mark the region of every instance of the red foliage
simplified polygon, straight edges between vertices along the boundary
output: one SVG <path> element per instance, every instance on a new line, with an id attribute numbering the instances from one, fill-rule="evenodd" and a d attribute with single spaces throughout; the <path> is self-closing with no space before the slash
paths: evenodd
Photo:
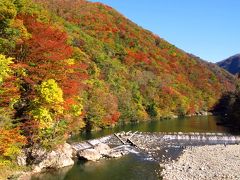
<path id="1" fill-rule="evenodd" d="M 133 62 L 137 63 L 142 62 L 147 63 L 145 64 L 150 64 L 151 62 L 151 61 L 148 56 L 148 55 L 142 52 L 136 52 L 128 51 L 128 55 L 127 58 L 125 58 L 126 63 L 130 63 L 131 64 Z"/>
<path id="2" fill-rule="evenodd" d="M 106 117 L 105 118 L 104 123 L 108 125 L 114 124 L 118 121 L 121 114 L 119 113 L 121 112 L 116 111 L 112 114 L 110 114 Z"/>
<path id="3" fill-rule="evenodd" d="M 172 95 L 175 94 L 173 88 L 172 87 L 164 86 L 162 88 L 163 93 L 166 94 Z"/>
<path id="4" fill-rule="evenodd" d="M 26 53 L 25 57 L 20 59 L 18 55 L 16 57 L 17 61 L 19 61 L 28 65 L 28 70 L 30 75 L 29 78 L 37 83 L 40 79 L 41 80 L 52 78 L 53 74 L 57 78 L 62 79 L 62 75 L 64 75 L 64 64 L 63 60 L 67 59 L 67 58 L 71 57 L 72 53 L 72 48 L 67 43 L 67 33 L 63 32 L 56 28 L 50 26 L 50 25 L 38 22 L 34 16 L 22 15 L 17 17 L 23 20 L 23 22 L 28 31 L 33 36 L 28 40 L 19 45 L 19 52 L 24 46 Z"/>
<path id="5" fill-rule="evenodd" d="M 19 45 L 19 52 L 23 46 L 26 50 L 25 57 L 21 59 L 17 57 L 23 57 L 16 55 L 17 62 L 22 64 L 26 68 L 29 76 L 25 77 L 25 81 L 30 84 L 37 84 L 47 79 L 53 79 L 57 80 L 62 87 L 64 92 L 64 97 L 69 97 L 77 95 L 82 86 L 82 80 L 86 79 L 87 75 L 83 72 L 87 67 L 86 65 L 79 63 L 72 65 L 68 65 L 65 60 L 71 57 L 73 51 L 71 46 L 67 44 L 67 34 L 61 30 L 44 23 L 37 21 L 35 16 L 23 15 L 19 15 L 18 18 L 22 20 L 29 33 L 33 36 L 28 40 Z"/>
<path id="6" fill-rule="evenodd" d="M 189 108 L 188 109 L 187 114 L 192 114 L 196 112 L 195 105 L 192 103 L 191 103 Z"/>
<path id="7" fill-rule="evenodd" d="M 72 98 L 69 98 L 65 99 L 65 101 L 64 105 L 63 105 L 65 110 L 69 110 L 73 104 L 74 105 L 76 103 L 74 99 Z"/>
<path id="8" fill-rule="evenodd" d="M 20 92 L 18 87 L 16 87 L 15 82 L 16 82 L 16 78 L 15 77 L 11 77 L 4 81 L 2 85 L 1 84 L 1 89 L 2 93 L 0 95 L 1 95 L 0 102 L 0 106 L 3 107 L 9 107 L 9 102 L 11 102 L 11 99 L 16 98 L 19 96 Z"/>
<path id="9" fill-rule="evenodd" d="M 115 123 L 119 120 L 120 114 L 121 116 L 120 112 L 115 112 L 112 116 L 111 118 L 111 122 L 114 123 Z"/>

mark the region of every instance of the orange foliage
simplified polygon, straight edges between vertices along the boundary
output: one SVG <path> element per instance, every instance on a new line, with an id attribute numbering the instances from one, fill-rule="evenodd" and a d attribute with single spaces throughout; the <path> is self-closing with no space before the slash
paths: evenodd
<path id="1" fill-rule="evenodd" d="M 65 109 L 65 110 L 69 110 L 73 104 L 74 105 L 76 103 L 74 99 L 72 98 L 69 98 L 65 99 L 65 102 L 63 106 Z"/>
<path id="2" fill-rule="evenodd" d="M 0 128 L 0 155 L 4 154 L 8 148 L 12 147 L 10 146 L 18 145 L 22 145 L 26 144 L 26 138 L 24 136 L 20 135 L 19 130 L 19 128 L 17 128 L 9 130 L 4 129 Z"/>
<path id="3" fill-rule="evenodd" d="M 1 86 L 1 91 L 4 92 L 0 94 L 1 95 L 0 102 L 0 106 L 4 107 L 8 107 L 9 105 L 9 101 L 10 103 L 11 99 L 18 98 L 16 97 L 20 96 L 20 92 L 18 87 L 16 87 L 16 79 L 15 77 L 11 77 L 6 80 L 5 80 Z"/>
<path id="4" fill-rule="evenodd" d="M 164 86 L 162 88 L 163 93 L 171 95 L 175 94 L 175 93 L 172 87 Z"/>

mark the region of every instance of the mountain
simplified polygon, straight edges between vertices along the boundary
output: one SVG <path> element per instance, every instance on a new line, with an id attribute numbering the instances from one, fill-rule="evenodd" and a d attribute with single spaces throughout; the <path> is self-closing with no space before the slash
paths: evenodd
<path id="1" fill-rule="evenodd" d="M 236 74 L 240 72 L 240 54 L 236 54 L 236 55 L 230 57 L 224 60 L 217 63 L 217 65 L 221 66 L 220 67 L 225 69 L 229 72 L 233 74 Z"/>
<path id="2" fill-rule="evenodd" d="M 112 8 L 103 4 L 90 2 L 83 0 L 2 0 L 0 4 L 0 119 L 1 140 L 0 145 L 0 159 L 9 159 L 16 156 L 10 153 L 21 152 L 19 148 L 24 145 L 32 146 L 36 144 L 46 148 L 52 148 L 67 139 L 68 134 L 82 130 L 90 130 L 114 125 L 118 123 L 123 123 L 170 117 L 174 115 L 184 115 L 211 109 L 214 105 L 225 92 L 235 90 L 235 81 L 234 77 L 214 65 L 206 63 L 176 47 L 153 33 L 139 26 L 122 15 Z"/>

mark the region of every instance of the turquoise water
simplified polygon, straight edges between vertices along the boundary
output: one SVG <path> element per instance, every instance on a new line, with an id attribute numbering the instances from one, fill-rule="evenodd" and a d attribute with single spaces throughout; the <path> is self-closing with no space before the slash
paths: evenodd
<path id="1" fill-rule="evenodd" d="M 155 161 L 150 160 L 143 154 L 131 154 L 119 159 L 103 160 L 99 162 L 86 162 L 78 161 L 74 166 L 58 170 L 45 173 L 32 177 L 32 180 L 152 180 L 161 179 L 156 172 L 160 171 L 159 164 Z M 88 134 L 83 134 L 73 137 L 70 141 L 77 141 L 85 139 L 97 138 L 117 132 L 122 131 L 129 131 L 156 132 L 212 132 L 231 133 L 231 130 L 221 126 L 215 125 L 219 118 L 212 116 L 206 117 L 190 117 L 168 120 L 155 121 L 147 122 L 143 122 L 135 124 L 128 124 L 124 126 L 116 127 L 112 129 L 106 129 L 101 131 L 95 132 Z"/>

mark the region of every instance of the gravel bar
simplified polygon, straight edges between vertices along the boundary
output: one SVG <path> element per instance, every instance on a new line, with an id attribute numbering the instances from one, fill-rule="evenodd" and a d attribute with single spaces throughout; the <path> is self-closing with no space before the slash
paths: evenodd
<path id="1" fill-rule="evenodd" d="M 184 150 L 182 155 L 179 157 L 177 161 L 172 161 L 166 164 L 159 164 L 164 169 L 160 172 L 163 177 L 163 180 L 210 180 L 208 179 L 214 180 L 218 180 L 222 179 L 227 180 L 240 180 L 240 145 L 226 145 L 228 146 L 220 145 L 206 145 L 208 146 L 193 147 L 191 148 L 189 147 Z"/>

